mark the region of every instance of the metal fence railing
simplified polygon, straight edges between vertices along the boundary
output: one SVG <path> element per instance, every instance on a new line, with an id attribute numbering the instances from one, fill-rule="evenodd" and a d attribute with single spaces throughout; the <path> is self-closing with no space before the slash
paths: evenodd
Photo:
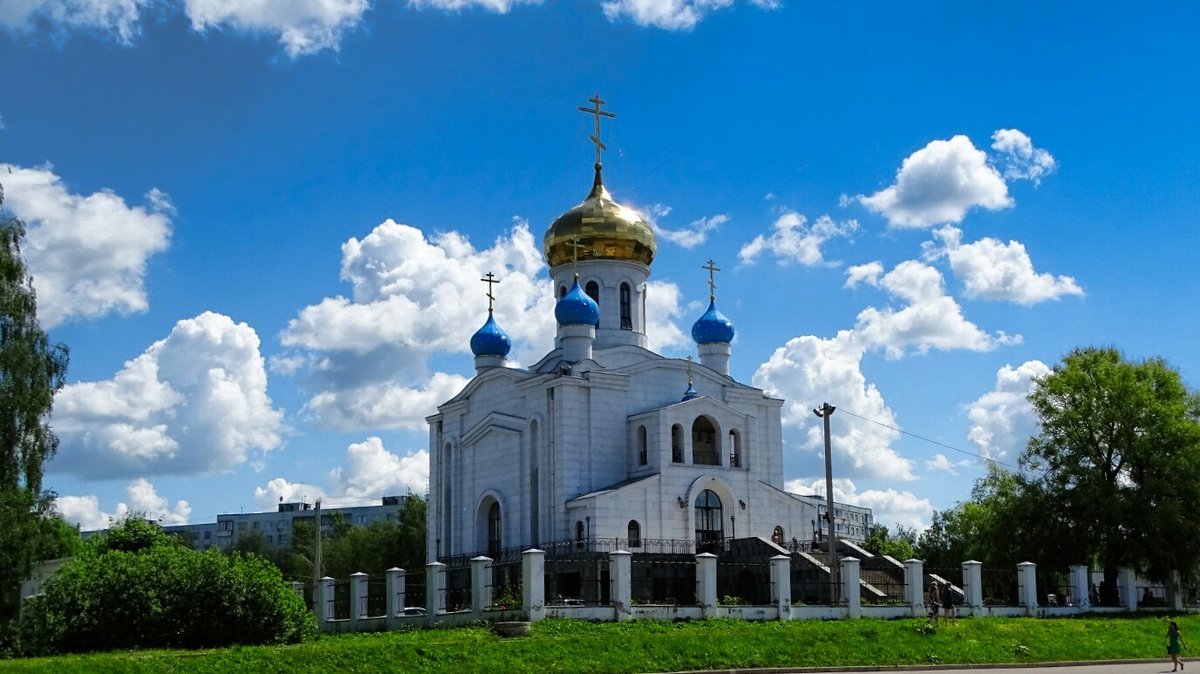
<path id="1" fill-rule="evenodd" d="M 1020 606 L 1018 575 L 1016 569 L 984 567 L 981 571 L 981 596 L 985 606 Z"/>
<path id="2" fill-rule="evenodd" d="M 717 596 L 720 603 L 733 604 L 765 605 L 771 603 L 772 591 L 771 568 L 768 562 L 726 562 L 719 559 L 717 565 Z"/>
<path id="3" fill-rule="evenodd" d="M 696 567 L 694 558 L 682 555 L 647 555 L 635 557 L 631 560 L 631 599 L 634 604 L 673 605 L 695 605 L 695 600 Z"/>

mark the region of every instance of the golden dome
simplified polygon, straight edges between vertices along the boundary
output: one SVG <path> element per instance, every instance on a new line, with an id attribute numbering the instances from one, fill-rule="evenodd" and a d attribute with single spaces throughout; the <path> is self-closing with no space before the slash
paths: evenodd
<path id="1" fill-rule="evenodd" d="M 656 252 L 656 240 L 651 228 L 639 213 L 614 201 L 602 182 L 601 169 L 597 164 L 595 181 L 590 194 L 584 201 L 561 215 L 554 221 L 544 235 L 543 246 L 544 255 L 551 268 L 570 262 L 577 256 L 580 261 L 599 259 L 620 260 L 650 264 Z"/>

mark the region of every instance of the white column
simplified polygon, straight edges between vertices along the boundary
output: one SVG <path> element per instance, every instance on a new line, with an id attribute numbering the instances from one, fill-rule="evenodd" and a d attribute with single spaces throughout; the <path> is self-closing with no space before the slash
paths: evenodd
<path id="1" fill-rule="evenodd" d="M 368 577 L 366 573 L 358 572 L 351 575 L 350 580 L 350 598 L 351 596 L 350 618 L 352 626 L 352 631 L 357 631 L 359 619 L 367 617 L 367 587 Z"/>
<path id="2" fill-rule="evenodd" d="M 522 604 L 529 621 L 536 622 L 545 619 L 545 606 L 544 551 L 532 549 L 522 552 Z"/>
<path id="3" fill-rule="evenodd" d="M 911 609 L 914 617 L 926 615 L 923 561 L 916 559 L 909 559 L 904 562 L 905 567 L 906 597 L 906 602 Z"/>
<path id="4" fill-rule="evenodd" d="M 1019 604 L 1027 609 L 1030 614 L 1034 613 L 1038 607 L 1036 572 L 1036 564 L 1032 562 L 1022 562 L 1017 565 Z"/>
<path id="5" fill-rule="evenodd" d="M 292 581 L 290 585 L 294 593 L 302 599 L 304 599 L 304 583 L 300 581 Z"/>
<path id="6" fill-rule="evenodd" d="M 1181 581 L 1180 572 L 1177 570 L 1171 570 L 1169 574 L 1166 587 L 1168 605 L 1175 611 L 1182 611 L 1184 595 Z"/>
<path id="7" fill-rule="evenodd" d="M 791 620 L 790 557 L 785 555 L 775 555 L 770 560 L 772 591 L 772 603 L 778 610 L 780 620 Z"/>
<path id="8" fill-rule="evenodd" d="M 841 580 L 843 584 L 843 595 L 846 599 L 848 610 L 848 617 L 854 619 L 861 618 L 860 560 L 853 557 L 846 557 L 840 560 Z"/>
<path id="9" fill-rule="evenodd" d="M 1129 611 L 1135 611 L 1138 607 L 1138 599 L 1136 588 L 1136 577 L 1134 569 L 1126 567 L 1120 567 L 1118 570 L 1118 586 L 1122 607 Z"/>
<path id="10" fill-rule="evenodd" d="M 445 610 L 446 572 L 445 574 L 446 565 L 440 562 L 431 562 L 426 565 L 426 607 L 428 624 L 432 626 L 436 619 L 437 615 Z"/>
<path id="11" fill-rule="evenodd" d="M 1070 581 L 1069 589 L 1071 602 L 1077 607 L 1085 609 L 1090 607 L 1089 585 L 1088 574 L 1089 569 L 1087 565 L 1073 565 L 1069 567 Z"/>
<path id="12" fill-rule="evenodd" d="M 973 616 L 983 608 L 982 583 L 982 563 L 975 560 L 969 560 L 962 563 L 963 579 L 964 605 L 971 609 Z"/>
<path id="13" fill-rule="evenodd" d="M 478 556 L 470 560 L 470 572 L 472 612 L 476 619 L 481 619 L 485 608 L 492 604 L 492 595 L 493 589 L 487 578 L 488 567 L 493 560 L 485 556 Z"/>
<path id="14" fill-rule="evenodd" d="M 396 617 L 402 615 L 405 604 L 405 570 L 394 567 L 387 570 L 385 574 L 386 609 L 386 622 L 389 629 L 394 629 L 396 625 Z"/>
<path id="15" fill-rule="evenodd" d="M 610 600 L 616 611 L 616 617 L 618 621 L 627 621 L 633 619 L 632 609 L 631 572 L 631 553 L 623 550 L 618 550 L 609 554 L 610 574 Z"/>
<path id="16" fill-rule="evenodd" d="M 324 628 L 326 623 L 333 619 L 334 583 L 334 579 L 327 576 L 322 578 L 314 589 L 314 607 L 319 627 Z"/>
<path id="17" fill-rule="evenodd" d="M 715 616 L 718 603 L 717 596 L 717 556 L 711 553 L 701 553 L 696 555 L 696 596 L 703 617 Z"/>
<path id="18" fill-rule="evenodd" d="M 714 370 L 723 375 L 729 376 L 729 363 L 731 352 L 731 345 L 727 343 L 707 343 L 698 345 L 698 352 L 701 364 Z"/>

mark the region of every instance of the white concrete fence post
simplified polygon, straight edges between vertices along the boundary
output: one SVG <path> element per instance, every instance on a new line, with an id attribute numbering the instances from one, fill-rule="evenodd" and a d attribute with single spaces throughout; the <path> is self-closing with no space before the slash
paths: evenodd
<path id="1" fill-rule="evenodd" d="M 522 552 L 522 606 L 530 623 L 540 621 L 545 618 L 545 602 L 544 551 L 536 549 L 532 549 Z"/>
<path id="2" fill-rule="evenodd" d="M 840 560 L 841 581 L 843 585 L 843 595 L 846 599 L 849 618 L 854 619 L 860 618 L 862 614 L 861 603 L 860 568 L 860 560 L 853 557 L 846 557 Z"/>
<path id="3" fill-rule="evenodd" d="M 358 631 L 359 623 L 360 619 L 367 617 L 367 603 L 368 575 L 362 572 L 356 572 L 350 576 L 350 596 L 351 600 L 350 613 L 350 619 L 352 627 L 352 631 Z"/>
<path id="4" fill-rule="evenodd" d="M 304 583 L 301 581 L 291 581 L 290 585 L 293 591 L 296 595 L 302 599 L 304 599 Z"/>
<path id="5" fill-rule="evenodd" d="M 610 580 L 610 600 L 615 610 L 617 621 L 628 621 L 633 619 L 632 606 L 632 594 L 631 553 L 624 550 L 617 550 L 609 554 Z"/>
<path id="6" fill-rule="evenodd" d="M 906 602 L 912 611 L 913 617 L 919 617 L 926 614 L 925 601 L 924 574 L 923 560 L 909 559 L 904 562 L 905 570 L 905 595 Z"/>
<path id="7" fill-rule="evenodd" d="M 701 612 L 702 617 L 715 617 L 718 604 L 717 589 L 717 555 L 710 553 L 695 554 L 696 566 L 696 596 Z"/>
<path id="8" fill-rule="evenodd" d="M 1181 573 L 1177 570 L 1173 570 L 1169 572 L 1166 591 L 1167 595 L 1167 604 L 1175 611 L 1182 611 L 1183 607 L 1184 593 L 1181 580 Z"/>
<path id="9" fill-rule="evenodd" d="M 1035 615 L 1039 605 L 1038 601 L 1036 572 L 1037 564 L 1028 561 L 1017 564 L 1018 583 L 1019 605 L 1025 608 L 1028 615 Z"/>
<path id="10" fill-rule="evenodd" d="M 1118 567 L 1118 590 L 1122 607 L 1128 611 L 1136 611 L 1138 607 L 1138 597 L 1136 589 L 1136 575 L 1134 569 L 1126 567 Z"/>
<path id="11" fill-rule="evenodd" d="M 334 579 L 327 576 L 322 578 L 314 589 L 314 606 L 319 627 L 326 630 L 326 623 L 333 620 L 334 584 Z"/>
<path id="12" fill-rule="evenodd" d="M 426 565 L 426 612 L 428 625 L 433 626 L 436 621 L 437 615 L 445 610 L 446 578 L 446 564 L 439 562 L 431 562 Z"/>
<path id="13" fill-rule="evenodd" d="M 387 625 L 390 630 L 396 626 L 396 617 L 402 615 L 405 604 L 405 570 L 394 567 L 387 570 L 385 574 L 386 607 Z"/>
<path id="14" fill-rule="evenodd" d="M 1085 609 L 1090 608 L 1090 598 L 1088 576 L 1088 565 L 1073 565 L 1069 567 L 1070 578 L 1069 599 L 1066 603 Z"/>
<path id="15" fill-rule="evenodd" d="M 779 620 L 791 620 L 791 575 L 790 571 L 791 561 L 790 555 L 777 555 L 770 558 L 770 569 L 772 588 L 772 605 L 778 609 Z"/>
<path id="16" fill-rule="evenodd" d="M 962 563 L 963 580 L 964 606 L 970 609 L 971 615 L 979 615 L 983 608 L 982 579 L 982 563 L 975 560 L 969 560 Z"/>
<path id="17" fill-rule="evenodd" d="M 493 588 L 488 578 L 489 567 L 493 560 L 485 556 L 478 556 L 470 559 L 471 607 L 472 613 L 475 619 L 482 619 L 484 610 L 493 603 Z"/>

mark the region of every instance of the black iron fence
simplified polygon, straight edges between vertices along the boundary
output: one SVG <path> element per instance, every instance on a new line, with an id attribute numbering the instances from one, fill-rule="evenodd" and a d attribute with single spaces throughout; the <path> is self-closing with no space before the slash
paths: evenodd
<path id="1" fill-rule="evenodd" d="M 633 557 L 631 561 L 631 599 L 634 604 L 669 605 L 695 605 L 696 564 L 694 558 L 686 555 L 643 555 Z"/>
<path id="2" fill-rule="evenodd" d="M 741 604 L 762 605 L 770 604 L 773 591 L 770 562 L 731 561 L 727 562 L 719 559 L 717 565 L 717 596 L 720 603 L 735 605 Z"/>

